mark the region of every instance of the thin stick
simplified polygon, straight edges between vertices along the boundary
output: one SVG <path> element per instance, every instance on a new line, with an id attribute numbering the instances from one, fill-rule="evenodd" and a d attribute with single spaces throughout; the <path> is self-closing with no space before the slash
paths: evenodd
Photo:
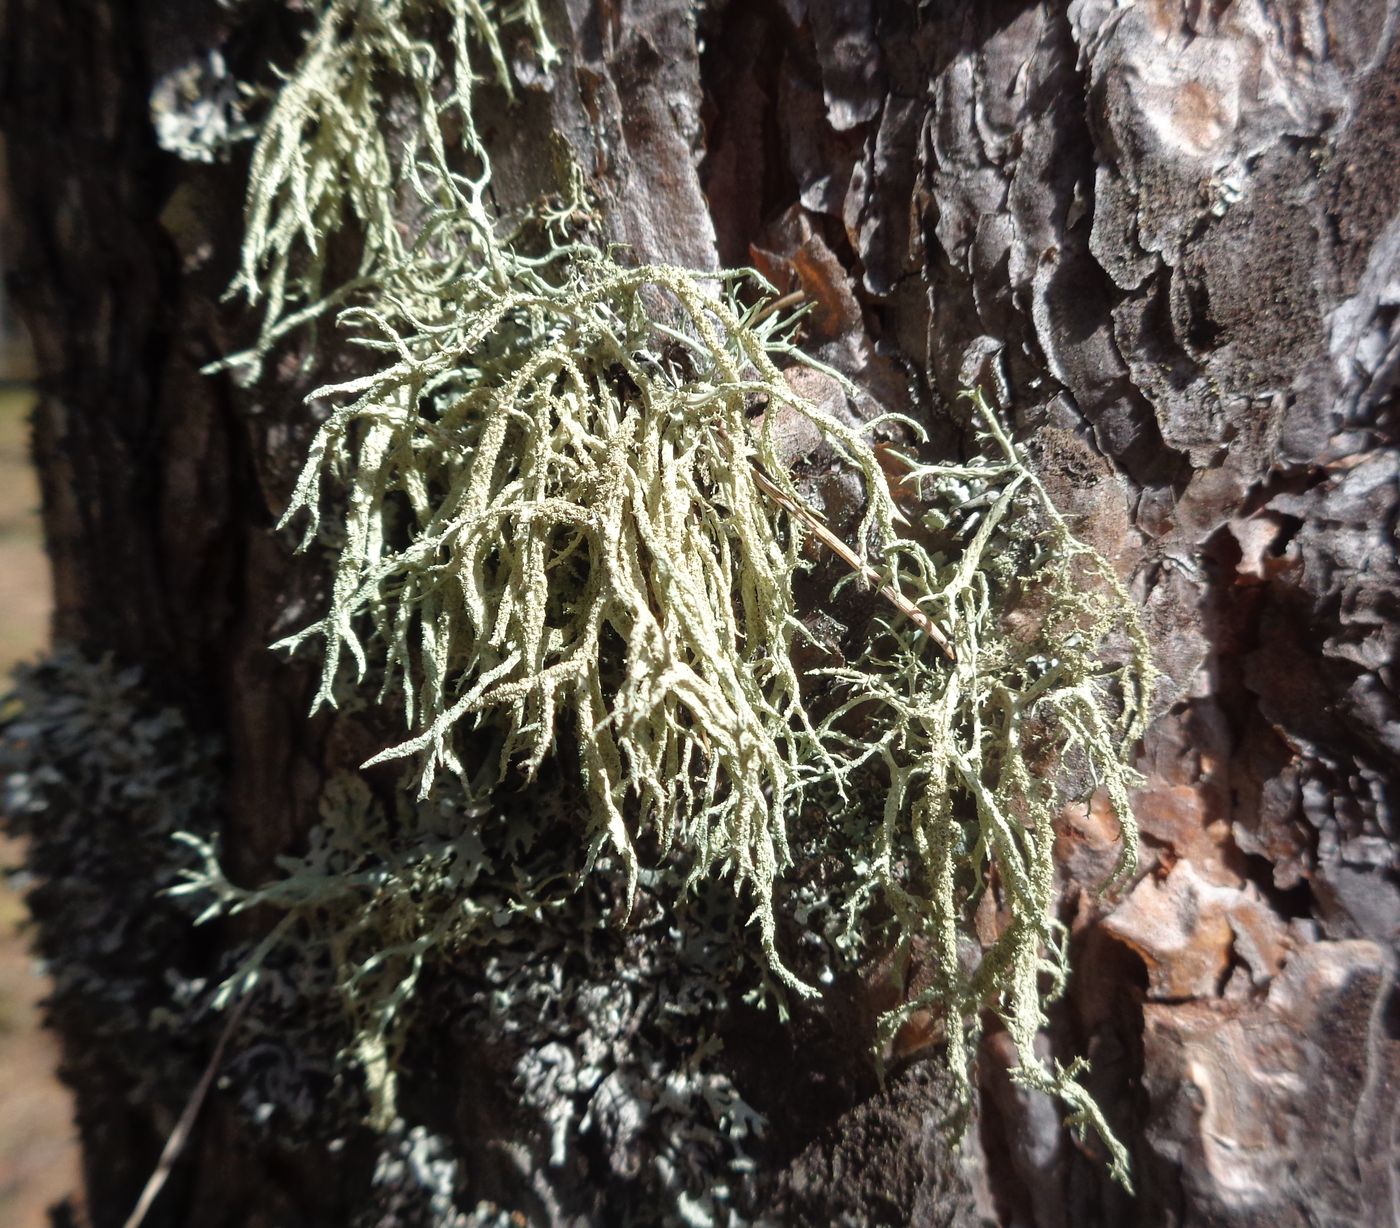
<path id="1" fill-rule="evenodd" d="M 878 593 L 904 616 L 921 629 L 939 648 L 950 662 L 957 663 L 956 653 L 949 639 L 933 621 L 911 601 L 891 585 L 880 583 L 879 573 L 863 561 L 839 538 L 831 532 L 815 512 L 790 496 L 775 484 L 754 463 L 752 472 L 761 491 L 791 514 L 801 519 L 818 539 L 852 569 L 876 586 Z"/>
<path id="2" fill-rule="evenodd" d="M 796 306 L 804 301 L 806 295 L 804 290 L 798 289 L 768 302 L 754 316 L 751 323 L 756 324 L 761 322 L 777 312 L 787 308 Z"/>
<path id="3" fill-rule="evenodd" d="M 229 1017 L 208 1064 L 167 1141 L 156 1167 L 148 1181 L 135 1208 L 124 1224 L 124 1228 L 139 1228 L 167 1180 L 187 1142 L 204 1101 L 217 1073 L 227 1044 L 252 996 L 250 991 L 243 997 Z"/>

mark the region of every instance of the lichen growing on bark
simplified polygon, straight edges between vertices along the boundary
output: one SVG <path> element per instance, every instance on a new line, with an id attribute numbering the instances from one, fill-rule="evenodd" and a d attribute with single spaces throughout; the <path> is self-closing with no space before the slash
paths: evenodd
<path id="1" fill-rule="evenodd" d="M 959 657 L 952 669 L 930 670 L 908 630 L 890 625 L 858 665 L 827 671 L 847 696 L 822 727 L 824 737 L 841 741 L 854 764 L 878 756 L 891 782 L 873 853 L 873 871 L 898 919 L 903 951 L 922 938 L 933 954 L 929 984 L 880 1021 L 886 1039 L 916 1010 L 934 1008 L 943 1019 L 951 1068 L 961 1080 L 970 1063 L 984 1005 L 997 1009 L 1024 1060 L 1013 1076 L 1023 1084 L 1057 1095 L 1072 1108 L 1074 1123 L 1089 1126 L 1108 1144 L 1115 1175 L 1127 1182 L 1127 1157 L 1078 1080 L 1083 1063 L 1052 1071 L 1030 1060 L 1046 1003 L 1061 994 L 1069 974 L 1067 936 L 1056 916 L 1055 821 L 1062 808 L 1100 789 L 1121 821 L 1122 847 L 1114 880 L 1131 872 L 1137 855 L 1129 792 L 1138 779 L 1129 757 L 1144 728 L 1152 671 L 1149 646 L 1130 599 L 1104 558 L 1075 537 L 980 395 L 972 395 L 971 431 L 981 445 L 968 462 L 909 465 L 909 476 L 926 508 L 923 527 L 933 541 L 961 540 L 949 554 L 903 551 L 935 608 L 946 611 Z M 997 931 L 971 962 L 959 949 L 969 916 L 989 890 L 998 904 Z M 838 734 L 838 723 L 856 713 L 879 737 Z M 961 525 L 958 509 L 977 508 Z"/>
<path id="2" fill-rule="evenodd" d="M 496 80 L 509 90 L 510 77 L 500 40 L 498 19 L 524 22 L 533 37 L 538 57 L 546 68 L 555 58 L 535 0 L 505 6 L 492 0 L 319 0 L 315 23 L 299 62 L 275 96 L 263 121 L 251 162 L 240 267 L 230 292 L 261 308 L 263 322 L 253 350 L 230 359 L 230 365 L 256 367 L 279 337 L 341 304 L 357 290 L 373 291 L 411 262 L 440 261 L 450 268 L 453 257 L 426 252 L 427 227 L 415 243 L 407 242 L 396 215 L 410 192 L 422 191 L 425 174 L 487 233 L 493 225 L 481 196 L 490 175 L 472 118 L 473 48 L 487 55 Z M 349 227 L 359 232 L 359 257 L 355 271 L 343 284 L 326 289 L 328 241 Z M 474 181 L 451 173 L 441 124 L 454 121 L 462 125 L 461 148 L 481 159 L 481 172 Z M 441 75 L 439 51 L 427 34 L 435 15 L 451 19 L 447 37 L 452 88 L 442 101 L 434 93 Z M 406 126 L 394 122 L 395 100 L 406 98 L 413 118 Z"/>
<path id="3" fill-rule="evenodd" d="M 503 293 L 482 287 L 477 273 L 447 287 L 437 319 L 418 321 L 386 304 L 372 315 L 393 360 L 370 376 L 318 394 L 344 400 L 321 428 L 288 517 L 306 509 L 313 542 L 325 473 L 345 475 L 349 508 L 329 612 L 288 645 L 313 635 L 327 643 L 318 703 L 333 702 L 342 654 L 363 670 L 372 644 L 385 668 L 383 692 L 400 696 L 412 736 L 370 762 L 415 755 L 424 799 L 441 769 L 460 771 L 460 730 L 490 721 L 502 728 L 501 770 L 514 760 L 528 779 L 567 730 L 591 799 L 590 845 L 618 855 L 635 890 L 639 838 L 650 835 L 663 857 L 675 845 L 689 851 L 695 881 L 718 867 L 751 893 L 766 949 L 779 978 L 804 993 L 777 954 L 772 899 L 775 876 L 788 860 L 783 817 L 810 776 L 843 772 L 815 732 L 790 655 L 800 625 L 792 591 L 803 534 L 757 484 L 759 468 L 792 491 L 768 425 L 756 429 L 747 409 L 755 394 L 804 414 L 840 446 L 873 491 L 866 523 L 891 538 L 893 505 L 868 442 L 793 396 L 772 358 L 789 349 L 775 323 L 705 294 L 695 276 L 674 268 L 625 268 L 576 254 L 555 285 L 534 274 Z M 666 326 L 649 316 L 647 298 L 675 308 Z"/>
<path id="4" fill-rule="evenodd" d="M 0 703 L 0 827 L 26 841 L 25 868 L 34 881 L 25 901 L 36 922 L 36 951 L 53 983 L 45 1010 L 71 1044 L 64 1063 L 119 1114 L 129 1098 L 177 1110 L 198 1072 L 199 1046 L 208 1036 L 206 961 L 191 927 L 195 911 L 161 893 L 195 861 L 172 837 L 177 830 L 209 838 L 221 823 L 222 767 L 218 744 L 192 728 L 180 710 L 153 697 L 137 669 L 90 659 L 63 645 L 42 662 L 16 669 L 13 689 Z"/>
<path id="5" fill-rule="evenodd" d="M 870 880 L 852 895 L 856 915 L 878 899 L 894 913 L 901 949 L 931 952 L 933 980 L 883 1023 L 887 1034 L 916 1007 L 942 1011 L 951 1066 L 964 1082 L 983 1008 L 1001 1012 L 1022 1055 L 1021 1080 L 1057 1093 L 1109 1143 L 1115 1172 L 1126 1181 L 1125 1158 L 1070 1069 L 1046 1070 L 1030 1044 L 1066 974 L 1064 934 L 1054 915 L 1053 818 L 1063 804 L 1102 787 L 1124 827 L 1123 872 L 1133 864 L 1128 755 L 1141 727 L 1152 666 L 1135 610 L 1105 561 L 1075 539 L 984 403 L 974 401 L 972 460 L 956 465 L 905 460 L 906 477 L 888 479 L 870 437 L 795 397 L 778 364 L 806 361 L 756 275 L 626 266 L 571 227 L 584 206 L 575 181 L 558 205 L 509 222 L 489 209 L 490 161 L 472 123 L 472 37 L 505 74 L 490 10 L 469 0 L 322 3 L 302 58 L 273 105 L 254 155 L 240 291 L 265 305 L 252 365 L 290 328 L 331 308 L 369 358 L 369 373 L 313 393 L 334 407 L 317 434 L 286 518 L 307 517 L 303 548 L 326 542 L 336 562 L 327 614 L 286 643 L 325 642 L 319 704 L 337 701 L 347 655 L 407 722 L 408 736 L 370 761 L 414 757 L 421 805 L 433 806 L 442 773 L 475 777 L 483 766 L 465 731 L 483 726 L 500 741 L 490 776 L 529 775 L 570 743 L 590 802 L 575 851 L 561 853 L 555 881 L 572 883 L 602 863 L 625 876 L 624 905 L 635 897 L 644 859 L 693 886 L 719 873 L 751 910 L 771 974 L 790 992 L 815 994 L 779 951 L 778 885 L 792 865 L 787 822 L 813 790 L 848 797 L 851 778 L 877 764 L 889 783 L 883 820 L 843 825 Z M 299 940 L 339 943 L 343 993 L 361 1025 L 358 1058 L 393 1116 L 392 1035 L 422 962 L 475 939 L 474 884 L 451 858 L 432 872 L 428 846 L 397 862 L 364 843 L 371 867 L 338 870 L 309 888 L 304 867 L 250 895 L 231 890 L 212 859 L 193 885 L 216 893 L 215 910 L 280 903 L 303 923 L 373 887 L 375 903 L 350 942 L 309 925 Z M 877 619 L 863 658 L 827 671 L 820 702 L 790 658 L 803 629 L 794 595 L 810 521 L 771 434 L 777 406 L 804 417 L 862 479 L 866 507 L 851 546 L 858 561 L 950 635 L 958 661 L 950 666 L 913 622 Z M 1006 919 L 979 961 L 959 955 L 973 905 L 988 891 L 999 897 Z M 341 286 L 325 287 L 327 235 L 353 219 L 362 244 L 359 265 Z M 406 128 L 383 129 L 383 90 L 411 104 Z M 412 911 L 437 891 L 450 903 L 433 923 Z M 482 812 L 464 806 L 452 839 L 470 839 Z M 428 33 L 445 20 L 449 54 L 440 62 Z M 530 5 L 526 10 L 541 56 L 552 54 Z M 442 133 L 449 110 L 463 136 L 452 149 Z M 956 523 L 968 505 L 985 506 L 976 525 Z M 353 815 L 335 819 L 354 845 Z"/>
<path id="6" fill-rule="evenodd" d="M 424 1014 L 468 1036 L 473 1049 L 499 1052 L 526 1114 L 533 1162 L 554 1175 L 572 1172 L 585 1152 L 602 1158 L 610 1206 L 636 1209 L 625 1222 L 673 1222 L 682 1206 L 705 1210 L 690 1222 L 721 1222 L 752 1162 L 751 1147 L 763 1124 L 716 1062 L 714 1033 L 748 957 L 742 916 L 731 894 L 715 883 L 687 893 L 674 878 L 647 876 L 627 930 L 611 922 L 617 900 L 607 876 L 594 873 L 580 884 L 581 849 L 570 866 L 559 852 L 571 820 L 562 806 L 475 803 L 445 783 L 424 803 L 403 792 L 388 810 L 356 775 L 333 777 L 304 855 L 283 859 L 281 876 L 257 889 L 240 888 L 225 876 L 210 842 L 189 840 L 201 862 L 171 894 L 205 901 L 222 916 L 267 909 L 279 919 L 272 930 L 234 954 L 239 970 L 224 983 L 224 1001 L 249 991 L 264 1027 L 281 1025 L 288 1045 L 275 1055 L 276 1074 L 233 1066 L 228 1072 L 244 1101 L 258 1084 L 298 1088 L 325 1049 L 325 1015 L 313 1006 L 337 995 L 344 1009 L 346 1054 L 363 1075 L 370 1124 L 384 1136 L 375 1196 L 391 1222 L 443 1225 L 495 1222 L 472 1189 L 471 1175 L 443 1156 L 439 1168 L 413 1164 L 412 1156 L 441 1146 L 404 1120 L 406 1048 L 414 1016 Z M 302 1135 L 326 1127 L 313 1116 L 297 1124 Z M 285 1106 L 255 1103 L 253 1112 L 279 1113 Z"/>

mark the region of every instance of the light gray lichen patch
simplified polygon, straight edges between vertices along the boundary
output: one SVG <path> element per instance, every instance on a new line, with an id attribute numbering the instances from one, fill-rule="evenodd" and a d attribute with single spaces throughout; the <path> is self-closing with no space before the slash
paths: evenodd
<path id="1" fill-rule="evenodd" d="M 35 948 L 54 984 L 46 1009 L 70 1043 L 71 1062 L 103 1070 L 94 1087 L 120 1086 L 132 1101 L 180 1104 L 195 1076 L 191 1070 L 207 1020 L 207 968 L 202 967 L 189 909 L 161 893 L 191 861 L 172 837 L 177 830 L 212 834 L 221 820 L 222 779 L 219 746 L 195 730 L 179 710 L 152 697 L 137 669 L 87 659 L 71 648 L 60 648 L 44 661 L 18 669 L 0 724 L 0 812 L 5 830 L 27 840 L 26 872 L 34 882 L 26 897 L 35 922 Z"/>
<path id="2" fill-rule="evenodd" d="M 221 51 L 215 48 L 162 75 L 157 81 L 150 97 L 149 110 L 158 146 L 184 160 L 209 164 L 225 159 L 234 146 L 253 137 L 255 129 L 245 117 L 247 99 L 237 78 L 229 71 Z"/>

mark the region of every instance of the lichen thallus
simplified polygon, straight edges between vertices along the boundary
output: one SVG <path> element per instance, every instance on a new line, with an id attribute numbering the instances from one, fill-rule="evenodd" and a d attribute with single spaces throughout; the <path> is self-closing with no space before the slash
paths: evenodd
<path id="1" fill-rule="evenodd" d="M 1117 878 L 1131 871 L 1136 846 L 1128 795 L 1153 672 L 1139 614 L 1107 561 L 1077 539 L 984 400 L 971 395 L 967 460 L 905 463 L 920 501 L 918 533 L 901 533 L 894 491 L 870 441 L 881 420 L 854 428 L 795 395 L 778 364 L 809 363 L 781 298 L 750 270 L 700 274 L 669 266 L 628 266 L 575 227 L 589 212 L 578 168 L 559 199 L 506 222 L 490 208 L 490 160 L 474 125 L 472 54 L 484 47 L 502 86 L 510 87 L 493 6 L 472 0 L 321 0 L 305 50 L 271 102 L 254 155 L 239 292 L 265 310 L 255 349 L 226 363 L 254 377 L 273 346 L 328 313 L 371 359 L 367 373 L 311 394 L 326 407 L 284 520 L 306 523 L 302 546 L 330 557 L 334 580 L 327 614 L 283 643 L 325 645 L 317 705 L 333 705 L 373 670 L 408 734 L 369 762 L 412 761 L 424 802 L 449 778 L 482 780 L 466 730 L 493 730 L 497 778 L 529 778 L 568 744 L 588 798 L 579 862 L 561 853 L 559 879 L 612 867 L 636 896 L 642 834 L 679 889 L 724 874 L 750 906 L 774 992 L 817 993 L 781 956 L 779 935 L 800 925 L 779 909 L 795 864 L 788 822 L 813 795 L 868 817 L 871 779 L 884 781 L 876 817 L 838 825 L 848 866 L 866 866 L 855 923 L 883 911 L 903 963 L 916 952 L 931 971 L 879 1025 L 884 1041 L 916 1010 L 942 1015 L 949 1065 L 967 1102 L 971 1059 L 987 1010 L 999 1015 L 1021 1054 L 1016 1080 L 1059 1097 L 1104 1143 L 1115 1177 L 1127 1183 L 1127 1155 L 1082 1085 L 1083 1062 L 1046 1065 L 1034 1042 L 1068 974 L 1069 936 L 1057 916 L 1054 827 L 1062 809 L 1099 789 L 1118 815 L 1124 841 Z M 804 630 L 792 588 L 810 534 L 899 613 L 875 620 L 864 657 L 820 670 L 828 703 L 812 710 L 791 659 Z M 756 396 L 803 418 L 862 482 L 866 504 L 848 544 L 804 502 L 774 440 L 771 415 L 749 416 Z M 311 917 L 331 894 L 342 910 L 353 889 L 295 880 L 250 891 L 231 886 L 206 845 L 204 868 L 179 890 L 211 892 L 213 914 L 270 904 Z M 368 1002 L 363 949 L 343 969 L 346 997 L 379 1038 L 357 1048 L 383 1067 L 411 993 L 394 984 L 385 1003 Z M 413 931 L 413 974 L 437 950 L 485 942 L 493 921 L 466 906 Z M 358 270 L 342 286 L 324 287 L 327 235 L 352 223 L 364 242 Z M 408 138 L 384 119 L 386 91 L 417 106 Z M 971 943 L 970 912 L 991 892 L 995 934 Z M 542 61 L 556 57 L 532 2 L 519 10 Z M 451 19 L 446 56 L 423 38 L 435 13 Z M 949 531 L 953 508 L 983 507 L 966 537 Z M 377 879 L 379 898 L 394 891 L 422 892 L 391 875 Z M 254 965 L 229 982 L 240 993 L 257 980 Z"/>

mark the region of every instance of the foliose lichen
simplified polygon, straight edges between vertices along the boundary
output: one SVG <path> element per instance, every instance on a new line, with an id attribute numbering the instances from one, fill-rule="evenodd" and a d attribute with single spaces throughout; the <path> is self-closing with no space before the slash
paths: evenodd
<path id="1" fill-rule="evenodd" d="M 246 100 L 241 94 L 238 80 L 230 71 L 220 51 L 212 48 L 207 54 L 168 71 L 156 83 L 150 98 L 150 115 L 157 142 L 162 149 L 190 162 L 211 163 L 227 158 L 237 145 L 252 138 L 254 131 L 244 118 Z"/>
<path id="2" fill-rule="evenodd" d="M 325 1036 L 340 1036 L 350 1065 L 363 1075 L 368 1117 L 382 1137 L 375 1212 L 399 1223 L 476 1223 L 482 1201 L 471 1176 L 440 1153 L 445 1144 L 422 1124 L 410 1124 L 414 1019 L 430 1017 L 473 1050 L 494 1047 L 526 1117 L 515 1144 L 521 1184 L 609 1190 L 606 1222 L 733 1222 L 727 1207 L 751 1165 L 749 1147 L 763 1125 L 716 1063 L 715 1030 L 753 954 L 731 891 L 684 892 L 677 874 L 643 873 L 632 923 L 623 931 L 613 922 L 619 899 L 607 874 L 580 879 L 582 860 L 562 868 L 557 850 L 570 825 L 561 808 L 476 804 L 446 785 L 423 803 L 402 794 L 391 814 L 352 774 L 333 779 L 305 854 L 283 860 L 281 877 L 257 889 L 238 888 L 225 877 L 210 841 L 184 840 L 200 854 L 172 895 L 205 900 L 223 916 L 269 907 L 280 919 L 264 937 L 233 954 L 238 970 L 224 982 L 223 998 L 250 992 L 258 1029 L 282 1027 L 285 1041 L 245 1039 L 227 1074 L 241 1096 L 300 1097 L 313 1078 L 329 1084 Z M 324 1132 L 345 1129 L 337 1115 L 267 1100 L 252 1116 Z M 343 1025 L 327 1027 L 326 1000 L 339 1001 Z M 341 1109 L 355 1106 L 341 1087 Z"/>
<path id="3" fill-rule="evenodd" d="M 205 963 L 191 927 L 194 912 L 162 893 L 193 861 L 173 838 L 176 831 L 212 835 L 220 822 L 223 781 L 218 745 L 191 728 L 178 708 L 153 699 L 137 671 L 59 647 L 45 662 L 18 668 L 0 720 L 0 816 L 8 833 L 24 838 L 28 906 L 36 921 L 35 947 L 53 984 L 46 1008 L 70 1042 L 69 1060 L 92 1072 L 88 1085 L 133 1104 L 180 1105 L 198 1071 L 199 1038 L 210 1024 Z"/>

